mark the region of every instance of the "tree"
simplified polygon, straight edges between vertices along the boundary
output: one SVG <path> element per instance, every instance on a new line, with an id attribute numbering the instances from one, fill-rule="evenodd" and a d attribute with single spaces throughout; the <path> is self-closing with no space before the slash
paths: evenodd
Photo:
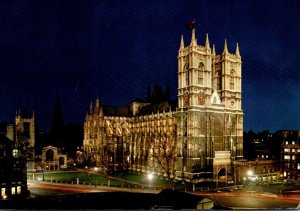
<path id="1" fill-rule="evenodd" d="M 160 136 L 154 140 L 153 147 L 153 156 L 156 160 L 159 165 L 163 170 L 167 176 L 167 180 L 169 181 L 169 186 L 171 183 L 171 176 L 173 173 L 175 166 L 175 162 L 177 154 L 176 153 L 177 142 L 174 134 L 167 136 L 167 134 L 162 134 L 164 135 Z"/>
<path id="2" fill-rule="evenodd" d="M 43 181 L 44 181 L 45 178 L 44 173 L 45 166 L 42 162 L 41 158 L 35 155 L 35 151 L 34 147 L 31 147 L 29 141 L 29 137 L 25 135 L 19 130 L 17 130 L 16 133 L 16 147 L 21 150 L 21 154 L 26 157 L 28 163 L 29 162 L 33 162 L 33 163 L 38 165 L 41 168 Z"/>

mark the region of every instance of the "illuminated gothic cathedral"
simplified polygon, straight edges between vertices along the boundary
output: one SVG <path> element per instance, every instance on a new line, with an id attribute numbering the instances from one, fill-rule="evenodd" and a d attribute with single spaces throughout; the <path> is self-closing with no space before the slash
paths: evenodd
<path id="1" fill-rule="evenodd" d="M 217 55 L 214 46 L 210 46 L 209 39 L 207 34 L 204 46 L 198 45 L 194 28 L 192 34 L 190 44 L 186 47 L 182 36 L 178 56 L 178 99 L 175 103 L 169 100 L 160 101 L 156 103 L 147 101 L 135 100 L 127 106 L 117 107 L 101 106 L 98 98 L 95 105 L 91 105 L 85 119 L 84 128 L 84 153 L 94 164 L 109 173 L 116 170 L 129 170 L 139 172 L 151 172 L 173 178 L 189 180 L 199 178 L 208 172 L 216 176 L 222 170 L 231 175 L 232 161 L 242 157 L 243 147 L 243 112 L 241 108 L 242 100 L 241 86 L 242 82 L 241 71 L 241 57 L 237 43 L 234 55 L 228 52 L 226 40 L 222 54 Z"/>

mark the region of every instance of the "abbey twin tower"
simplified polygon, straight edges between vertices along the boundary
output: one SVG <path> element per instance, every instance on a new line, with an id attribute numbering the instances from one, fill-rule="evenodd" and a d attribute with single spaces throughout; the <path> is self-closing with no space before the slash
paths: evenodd
<path id="1" fill-rule="evenodd" d="M 222 54 L 217 55 L 214 46 L 210 46 L 208 34 L 203 45 L 198 45 L 194 29 L 193 27 L 190 43 L 186 46 L 182 35 L 178 55 L 178 99 L 174 102 L 166 98 L 159 101 L 142 100 L 138 99 L 125 106 L 102 106 L 97 98 L 95 105 L 91 105 L 86 115 L 84 126 L 84 153 L 91 163 L 108 173 L 119 170 L 131 171 L 145 173 L 153 173 L 171 178 L 182 179 L 190 181 L 208 174 L 215 177 L 222 169 L 228 175 L 233 173 L 231 169 L 233 161 L 243 157 L 243 124 L 242 95 L 241 58 L 238 43 L 234 54 L 228 52 L 226 39 Z M 170 74 L 175 74 L 175 70 L 170 70 Z M 154 87 L 153 96 L 157 94 Z"/>

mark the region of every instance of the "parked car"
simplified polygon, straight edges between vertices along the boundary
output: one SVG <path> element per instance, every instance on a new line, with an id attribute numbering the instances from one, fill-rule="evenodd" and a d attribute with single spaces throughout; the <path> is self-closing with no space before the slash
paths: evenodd
<path id="1" fill-rule="evenodd" d="M 227 192 L 232 192 L 233 190 L 228 187 L 224 187 L 220 190 Z"/>
<path id="2" fill-rule="evenodd" d="M 230 189 L 235 190 L 239 190 L 241 189 L 237 186 L 233 186 L 231 187 L 230 188 Z"/>

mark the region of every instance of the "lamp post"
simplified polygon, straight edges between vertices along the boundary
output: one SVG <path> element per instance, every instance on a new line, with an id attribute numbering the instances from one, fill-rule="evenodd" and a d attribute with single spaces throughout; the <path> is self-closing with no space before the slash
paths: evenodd
<path id="1" fill-rule="evenodd" d="M 150 190 L 151 187 L 151 182 L 153 178 L 153 174 L 151 173 L 149 173 L 147 177 L 149 182 L 149 192 L 151 189 Z"/>

